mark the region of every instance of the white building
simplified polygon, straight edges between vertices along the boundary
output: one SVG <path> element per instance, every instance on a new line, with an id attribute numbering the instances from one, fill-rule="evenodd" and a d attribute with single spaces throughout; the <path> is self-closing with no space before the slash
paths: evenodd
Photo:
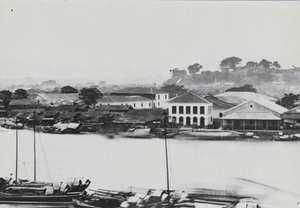
<path id="1" fill-rule="evenodd" d="M 169 121 L 171 122 L 189 126 L 192 125 L 203 127 L 207 126 L 212 124 L 212 118 L 213 104 L 193 92 L 187 92 L 187 93 L 169 100 L 168 105 L 168 109 L 170 118 Z"/>
<path id="2" fill-rule="evenodd" d="M 111 93 L 111 95 L 118 96 L 139 96 L 150 99 L 152 103 L 151 108 L 165 108 L 167 107 L 166 104 L 169 99 L 169 94 L 155 88 L 149 87 L 129 87 L 118 91 Z"/>
<path id="3" fill-rule="evenodd" d="M 127 105 L 131 106 L 135 109 L 146 109 L 153 108 L 153 103 L 151 99 L 140 96 L 121 96 L 111 95 L 109 96 L 104 96 L 100 99 L 97 100 L 96 106 L 105 105 Z"/>

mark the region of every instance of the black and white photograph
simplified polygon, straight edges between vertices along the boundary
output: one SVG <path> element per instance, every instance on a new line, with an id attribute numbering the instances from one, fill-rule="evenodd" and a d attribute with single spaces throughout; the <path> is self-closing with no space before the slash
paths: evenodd
<path id="1" fill-rule="evenodd" d="M 0 0 L 0 208 L 140 208 L 300 208 L 300 7 L 300 1 L 266 1 L 130 0 Z"/>

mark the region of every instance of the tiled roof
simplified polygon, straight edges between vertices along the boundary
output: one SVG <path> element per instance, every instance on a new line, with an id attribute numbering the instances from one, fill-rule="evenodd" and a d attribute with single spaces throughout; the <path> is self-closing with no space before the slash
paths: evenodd
<path id="1" fill-rule="evenodd" d="M 32 105 L 36 104 L 36 101 L 29 99 L 22 99 L 18 100 L 11 100 L 10 104 L 9 104 L 10 106 L 17 105 Z"/>
<path id="2" fill-rule="evenodd" d="M 300 106 L 298 106 L 296 107 L 291 109 L 285 112 L 284 114 L 300 114 Z"/>
<path id="3" fill-rule="evenodd" d="M 44 100 L 47 101 L 55 101 L 64 100 L 73 101 L 78 100 L 79 96 L 78 97 L 78 93 L 40 93 L 39 96 L 40 97 Z"/>
<path id="4" fill-rule="evenodd" d="M 122 94 L 120 93 L 129 94 L 152 94 L 152 95 L 154 94 L 167 93 L 165 92 L 155 88 L 149 87 L 128 87 L 114 92 L 112 94 L 116 93 L 117 94 Z"/>
<path id="5" fill-rule="evenodd" d="M 101 106 L 97 106 L 97 110 L 102 111 L 129 111 L 127 110 L 131 109 L 133 108 L 129 105 L 99 105 Z"/>
<path id="6" fill-rule="evenodd" d="M 188 92 L 184 94 L 174 98 L 173 97 L 170 101 L 169 99 L 169 103 L 211 103 L 205 99 L 202 97 L 201 97 L 195 93 L 191 91 L 189 92 Z"/>
<path id="7" fill-rule="evenodd" d="M 216 95 L 214 96 L 223 101 L 237 105 L 243 103 L 248 100 L 254 100 L 262 98 L 274 102 L 278 100 L 275 98 L 260 94 L 252 92 L 242 92 L 234 91 L 231 91 L 227 92 Z"/>
<path id="8" fill-rule="evenodd" d="M 300 106 L 298 106 L 285 112 L 282 116 L 282 118 L 287 119 L 300 119 Z"/>
<path id="9" fill-rule="evenodd" d="M 146 101 L 151 101 L 150 99 L 140 96 L 121 96 L 111 95 L 109 96 L 103 96 L 103 98 L 97 100 L 98 103 L 104 103 L 121 102 L 129 102 Z"/>
<path id="10" fill-rule="evenodd" d="M 228 109 L 234 107 L 235 105 L 231 103 L 226 102 L 217 98 L 218 97 L 210 96 L 205 96 L 204 99 L 206 99 L 208 101 L 213 103 L 213 108 L 224 109 Z"/>

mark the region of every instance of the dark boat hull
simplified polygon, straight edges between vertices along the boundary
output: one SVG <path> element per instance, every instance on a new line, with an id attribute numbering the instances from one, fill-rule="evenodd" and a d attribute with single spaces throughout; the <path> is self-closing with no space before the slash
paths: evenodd
<path id="1" fill-rule="evenodd" d="M 72 202 L 73 204 L 73 199 L 76 199 L 83 195 L 75 194 L 71 194 L 69 195 L 38 195 L 40 196 L 32 195 L 0 195 L 0 204 L 11 204 L 34 203 L 46 203 L 44 204 L 51 203 L 60 203 L 65 202 L 63 203 Z"/>

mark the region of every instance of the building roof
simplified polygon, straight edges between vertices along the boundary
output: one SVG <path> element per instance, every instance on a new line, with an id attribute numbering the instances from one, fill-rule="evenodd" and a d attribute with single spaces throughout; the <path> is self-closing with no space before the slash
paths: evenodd
<path id="1" fill-rule="evenodd" d="M 51 102 L 63 100 L 67 100 L 73 102 L 74 102 L 74 101 L 79 99 L 78 93 L 40 93 L 36 99 L 37 99 L 41 98 L 42 100 Z"/>
<path id="2" fill-rule="evenodd" d="M 208 101 L 213 103 L 213 108 L 216 109 L 214 108 L 221 109 L 229 109 L 235 106 L 234 104 L 226 102 L 217 98 L 217 97 L 212 96 L 208 95 L 209 96 L 205 96 L 204 99 L 206 99 Z"/>
<path id="3" fill-rule="evenodd" d="M 27 105 L 32 105 L 36 104 L 36 101 L 29 99 L 22 99 L 18 100 L 15 99 L 11 100 L 10 104 L 8 105 L 12 106 L 16 105 L 14 106 Z"/>
<path id="4" fill-rule="evenodd" d="M 300 106 L 298 106 L 285 112 L 284 113 L 282 116 L 282 118 L 289 119 L 300 119 Z"/>
<path id="5" fill-rule="evenodd" d="M 101 106 L 97 106 L 97 110 L 100 111 L 116 111 L 120 112 L 123 111 L 127 111 L 134 108 L 131 107 L 133 106 L 127 105 L 99 105 Z"/>
<path id="6" fill-rule="evenodd" d="M 270 110 L 275 112 L 279 114 L 282 114 L 287 111 L 287 109 L 275 103 L 265 99 L 261 98 L 254 100 L 249 100 L 245 102 L 235 106 L 223 112 L 224 113 L 225 113 L 232 110 L 233 109 L 237 108 L 250 102 L 254 102 L 260 105 L 265 107 L 266 108 L 270 109 Z"/>
<path id="7" fill-rule="evenodd" d="M 275 98 L 264 95 L 252 92 L 246 92 L 232 91 L 228 91 L 230 92 L 225 92 L 214 96 L 223 101 L 237 105 L 245 102 L 248 100 L 254 100 L 262 98 L 271 101 L 275 102 L 278 100 Z"/>
<path id="8" fill-rule="evenodd" d="M 97 100 L 98 103 L 105 103 L 122 102 L 135 102 L 146 101 L 150 101 L 152 100 L 141 96 L 121 96 L 111 95 L 109 96 L 104 96 L 100 99 Z"/>
<path id="9" fill-rule="evenodd" d="M 275 114 L 269 113 L 231 113 L 219 119 L 242 120 L 240 119 L 246 120 L 281 120 L 281 118 L 274 115 Z"/>
<path id="10" fill-rule="evenodd" d="M 155 94 L 168 93 L 161 90 L 155 88 L 149 87 L 128 87 L 123 89 L 122 89 L 114 92 L 110 94 L 146 94 L 150 95 L 149 94 L 153 95 Z"/>
<path id="11" fill-rule="evenodd" d="M 205 99 L 202 97 L 201 97 L 197 94 L 191 91 L 188 92 L 182 95 L 176 97 L 169 100 L 169 103 L 211 103 Z"/>

